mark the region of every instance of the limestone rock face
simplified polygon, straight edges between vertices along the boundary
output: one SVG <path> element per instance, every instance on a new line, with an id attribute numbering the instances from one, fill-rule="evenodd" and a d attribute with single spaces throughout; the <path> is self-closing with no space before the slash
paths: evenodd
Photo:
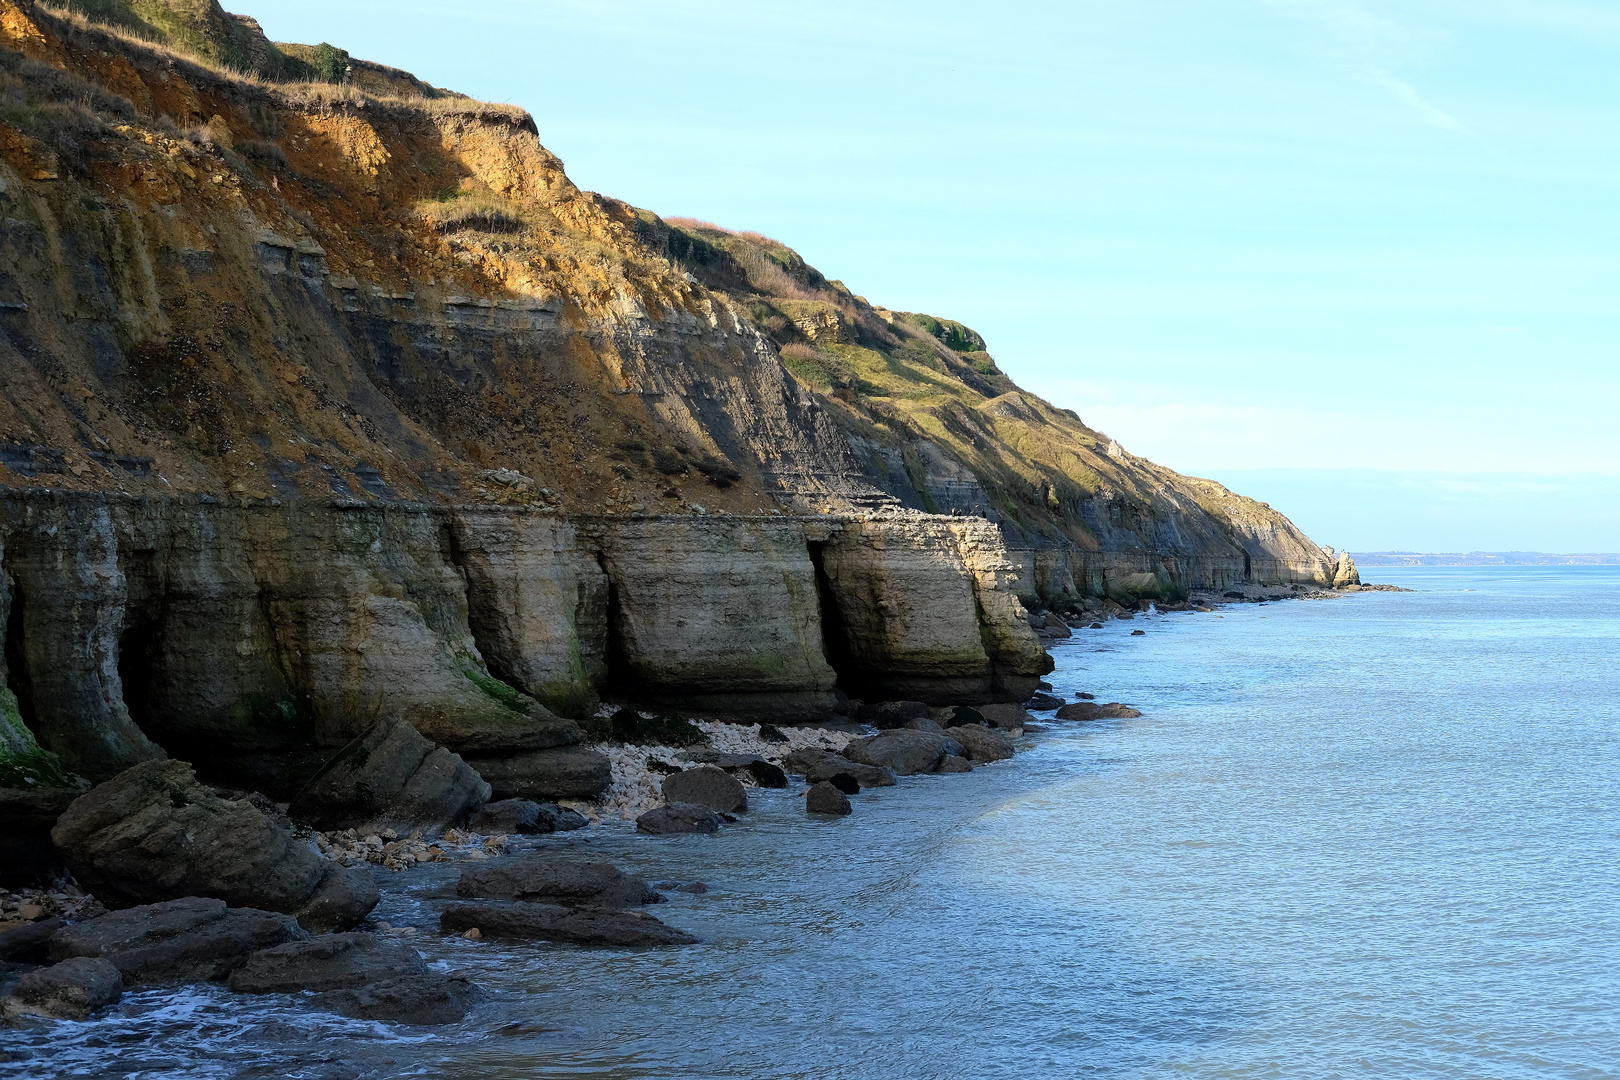
<path id="1" fill-rule="evenodd" d="M 215 897 L 230 905 L 288 912 L 299 910 L 323 878 L 326 864 L 310 845 L 300 842 L 247 801 L 225 801 L 197 782 L 189 764 L 177 761 L 150 761 L 133 767 L 77 799 L 59 819 L 51 834 L 82 886 L 107 903 L 141 904 L 197 896 Z"/>
<path id="2" fill-rule="evenodd" d="M 604 754 L 577 747 L 564 747 L 555 749 L 486 757 L 470 757 L 468 763 L 489 783 L 495 800 L 526 799 L 542 802 L 564 799 L 588 799 L 605 790 L 612 782 L 611 762 Z"/>
<path id="3" fill-rule="evenodd" d="M 1351 585 L 1361 585 L 1361 580 L 1357 568 L 1351 555 L 1346 551 L 1341 551 L 1338 556 L 1332 584 L 1334 588 L 1344 588 Z"/>

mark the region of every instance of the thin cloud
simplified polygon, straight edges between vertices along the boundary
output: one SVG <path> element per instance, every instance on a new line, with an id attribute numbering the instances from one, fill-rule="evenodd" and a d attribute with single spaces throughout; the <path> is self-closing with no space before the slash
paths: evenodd
<path id="1" fill-rule="evenodd" d="M 1368 70 L 1367 77 L 1372 83 L 1388 91 L 1399 100 L 1411 108 L 1427 121 L 1435 126 L 1450 130 L 1461 130 L 1461 123 L 1450 114 L 1429 102 L 1411 85 L 1378 68 Z"/>

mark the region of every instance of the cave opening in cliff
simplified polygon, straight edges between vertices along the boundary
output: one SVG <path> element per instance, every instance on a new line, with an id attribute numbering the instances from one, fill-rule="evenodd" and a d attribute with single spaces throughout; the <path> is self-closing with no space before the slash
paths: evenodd
<path id="1" fill-rule="evenodd" d="M 825 542 L 811 540 L 807 546 L 815 574 L 818 595 L 819 615 L 825 657 L 837 676 L 837 687 L 852 697 L 861 696 L 858 674 L 859 669 L 849 644 L 848 631 L 829 576 L 825 567 Z"/>
<path id="2" fill-rule="evenodd" d="M 6 615 L 4 630 L 4 655 L 6 674 L 6 688 L 10 690 L 16 699 L 19 714 L 30 731 L 36 730 L 34 702 L 24 643 L 24 615 L 25 597 L 14 586 L 10 591 L 10 603 Z"/>
<path id="3" fill-rule="evenodd" d="M 117 667 L 125 708 L 134 724 L 149 738 L 158 741 L 156 706 L 156 676 L 160 655 L 159 629 L 155 620 L 139 617 L 130 622 L 119 637 Z M 166 751 L 175 752 L 166 746 Z"/>
<path id="4" fill-rule="evenodd" d="M 639 683 L 633 672 L 624 638 L 623 624 L 624 614 L 618 584 L 608 577 L 606 612 L 606 630 L 604 655 L 606 671 L 604 698 L 619 704 L 632 703 L 638 695 Z"/>

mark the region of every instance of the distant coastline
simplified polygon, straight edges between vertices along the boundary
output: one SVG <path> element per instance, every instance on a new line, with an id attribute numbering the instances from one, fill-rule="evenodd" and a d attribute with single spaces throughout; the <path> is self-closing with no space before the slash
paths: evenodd
<path id="1" fill-rule="evenodd" d="M 1620 553 L 1590 553 L 1568 554 L 1515 551 L 1504 552 L 1426 553 L 1399 551 L 1353 552 L 1352 557 L 1358 566 L 1366 567 L 1413 566 L 1493 566 L 1620 565 Z"/>

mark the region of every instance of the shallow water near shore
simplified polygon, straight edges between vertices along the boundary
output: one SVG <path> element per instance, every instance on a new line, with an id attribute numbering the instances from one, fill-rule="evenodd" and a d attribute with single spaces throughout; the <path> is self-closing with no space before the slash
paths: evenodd
<path id="1" fill-rule="evenodd" d="M 605 1078 L 700 1077 L 1617 1077 L 1620 1060 L 1620 568 L 1381 568 L 1368 575 L 1421 591 L 1236 607 L 1115 622 L 1056 646 L 1055 688 L 1138 705 L 1142 719 L 1047 725 L 1016 758 L 963 776 L 921 777 L 855 797 L 851 819 L 807 821 L 796 792 L 760 792 L 746 818 L 714 837 L 642 837 L 620 825 L 538 841 L 535 846 L 611 860 L 652 880 L 704 880 L 708 895 L 675 894 L 652 913 L 705 939 L 686 949 L 632 950 L 467 942 L 434 934 L 437 903 L 453 893 L 453 865 L 385 876 L 379 918 L 422 928 L 413 940 L 433 962 L 471 974 L 493 997 L 463 1024 L 435 1030 L 364 1024 L 315 1013 L 294 998 L 244 998 L 213 987 L 136 993 L 106 1020 L 0 1031 L 0 1076 Z"/>

